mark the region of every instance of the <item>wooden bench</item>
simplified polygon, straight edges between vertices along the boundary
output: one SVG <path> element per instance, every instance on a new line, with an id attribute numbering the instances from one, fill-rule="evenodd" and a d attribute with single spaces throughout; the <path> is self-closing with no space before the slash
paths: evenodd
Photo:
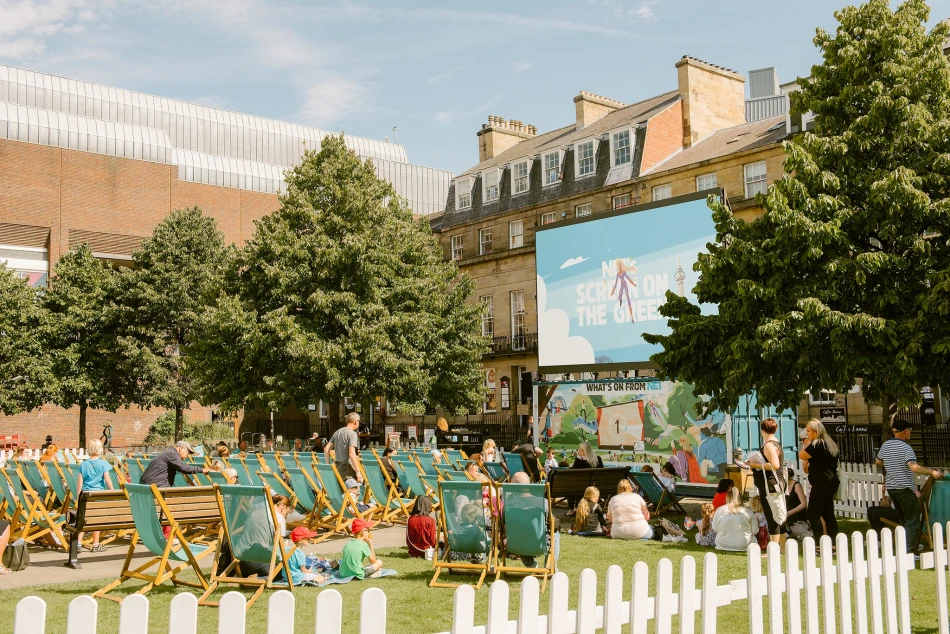
<path id="1" fill-rule="evenodd" d="M 69 535 L 69 558 L 65 566 L 76 569 L 82 568 L 78 561 L 80 546 L 78 536 L 81 532 L 135 530 L 135 524 L 129 502 L 124 489 L 108 491 L 85 491 L 80 494 L 76 513 L 70 513 L 68 521 L 63 528 Z M 221 522 L 220 512 L 212 485 L 202 487 L 174 487 L 160 490 L 170 511 L 180 525 L 193 526 L 208 526 Z M 163 527 L 169 523 L 163 519 Z"/>
<path id="2" fill-rule="evenodd" d="M 578 500 L 582 498 L 587 488 L 591 486 L 598 488 L 601 494 L 601 500 L 605 500 L 616 493 L 618 482 L 629 477 L 629 467 L 608 467 L 606 468 L 562 468 L 552 469 L 548 480 L 551 498 L 573 498 Z"/>
<path id="3" fill-rule="evenodd" d="M 712 500 L 717 492 L 717 484 L 705 483 L 681 482 L 677 482 L 675 486 L 675 491 L 678 496 L 692 498 L 707 500 Z"/>

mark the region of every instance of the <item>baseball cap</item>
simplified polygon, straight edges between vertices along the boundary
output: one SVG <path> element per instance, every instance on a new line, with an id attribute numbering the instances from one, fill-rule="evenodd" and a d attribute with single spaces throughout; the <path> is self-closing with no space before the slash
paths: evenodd
<path id="1" fill-rule="evenodd" d="M 366 529 L 372 528 L 376 524 L 360 518 L 357 518 L 353 520 L 351 527 L 351 531 L 353 535 L 357 535 Z"/>
<path id="2" fill-rule="evenodd" d="M 359 487 L 359 483 L 353 478 L 347 478 L 344 482 L 344 484 L 345 488 L 349 489 Z"/>
<path id="3" fill-rule="evenodd" d="M 196 452 L 188 441 L 181 440 L 176 443 L 176 447 L 182 447 L 187 449 L 190 454 L 195 454 Z"/>
<path id="4" fill-rule="evenodd" d="M 298 526 L 292 530 L 290 537 L 293 543 L 297 543 L 301 540 L 315 537 L 318 535 L 317 531 L 312 531 L 303 526 Z"/>
<path id="5" fill-rule="evenodd" d="M 911 424 L 907 421 L 903 419 L 896 419 L 892 424 L 892 429 L 897 432 L 900 432 L 911 428 Z"/>

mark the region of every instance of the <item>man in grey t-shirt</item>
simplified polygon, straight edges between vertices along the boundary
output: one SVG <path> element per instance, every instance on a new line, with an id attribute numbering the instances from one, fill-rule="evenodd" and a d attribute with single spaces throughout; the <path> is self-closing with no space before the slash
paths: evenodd
<path id="1" fill-rule="evenodd" d="M 358 455 L 359 439 L 356 430 L 361 422 L 359 413 L 352 412 L 346 416 L 345 426 L 337 430 L 331 437 L 324 450 L 327 461 L 329 462 L 331 449 L 335 451 L 335 465 L 342 479 L 353 478 L 362 483 L 363 479 L 358 464 Z"/>

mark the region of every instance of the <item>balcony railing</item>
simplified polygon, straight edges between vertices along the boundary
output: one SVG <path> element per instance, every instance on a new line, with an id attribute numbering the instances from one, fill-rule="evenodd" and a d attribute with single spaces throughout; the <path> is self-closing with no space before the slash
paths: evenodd
<path id="1" fill-rule="evenodd" d="M 513 355 L 538 352 L 538 337 L 536 333 L 528 333 L 530 334 L 496 337 L 492 337 L 491 349 L 487 352 L 485 356 L 498 356 Z"/>

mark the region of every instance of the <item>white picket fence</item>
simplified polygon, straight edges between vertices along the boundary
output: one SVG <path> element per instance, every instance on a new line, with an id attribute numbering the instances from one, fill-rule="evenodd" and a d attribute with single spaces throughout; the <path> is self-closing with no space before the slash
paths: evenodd
<path id="1" fill-rule="evenodd" d="M 647 563 L 637 562 L 627 583 L 621 566 L 611 566 L 606 573 L 604 604 L 597 605 L 597 577 L 593 570 L 583 570 L 578 581 L 577 605 L 571 610 L 568 577 L 560 572 L 551 579 L 548 614 L 539 614 L 541 592 L 537 578 L 527 577 L 520 584 L 520 605 L 515 620 L 509 612 L 510 587 L 503 581 L 490 584 L 487 623 L 475 625 L 475 590 L 469 585 L 456 589 L 450 634 L 587 634 L 619 632 L 673 634 L 673 616 L 678 616 L 678 634 L 695 634 L 697 618 L 701 634 L 715 634 L 721 608 L 735 604 L 746 613 L 750 634 L 819 634 L 912 634 L 908 572 L 915 567 L 914 556 L 904 553 L 904 529 L 898 528 L 894 534 L 885 529 L 879 542 L 876 533 L 838 535 L 836 557 L 831 554 L 832 540 L 823 536 L 817 553 L 813 539 L 804 540 L 800 562 L 797 542 L 789 541 L 783 557 L 776 544 L 770 544 L 764 561 L 756 544 L 749 547 L 747 577 L 720 585 L 716 552 L 705 553 L 699 574 L 694 557 L 684 556 L 679 565 L 679 586 L 674 588 L 673 562 L 665 558 L 658 563 L 653 580 Z M 922 568 L 934 568 L 938 634 L 950 634 L 947 595 L 948 556 L 941 525 L 934 525 L 935 553 L 922 559 Z M 361 594 L 359 634 L 385 634 L 387 630 L 387 598 L 382 589 L 372 587 Z M 340 634 L 343 626 L 343 598 L 337 590 L 326 589 L 316 594 L 316 621 L 311 631 L 317 634 Z M 296 597 L 283 589 L 270 595 L 266 618 L 268 634 L 293 634 Z M 171 601 L 168 631 L 177 634 L 198 634 L 200 612 L 194 595 L 182 592 Z M 149 600 L 144 596 L 131 595 L 121 602 L 118 634 L 148 634 Z M 41 598 L 28 596 L 17 604 L 13 634 L 45 634 L 46 604 Z M 72 600 L 68 609 L 66 634 L 96 634 L 98 603 L 86 595 Z M 219 614 L 218 634 L 244 634 L 246 627 L 245 597 L 235 591 L 222 596 Z M 444 609 L 439 591 L 435 590 L 427 609 Z M 764 621 L 763 599 L 768 602 L 768 626 Z"/>
<path id="2" fill-rule="evenodd" d="M 68 453 L 75 457 L 78 460 L 83 460 L 87 457 L 85 449 L 81 448 L 60 448 L 64 453 Z M 0 449 L 0 459 L 10 459 L 15 457 L 16 450 L 12 449 L 8 450 Z M 43 452 L 39 449 L 32 449 L 27 451 L 30 459 L 37 460 L 42 456 Z"/>

